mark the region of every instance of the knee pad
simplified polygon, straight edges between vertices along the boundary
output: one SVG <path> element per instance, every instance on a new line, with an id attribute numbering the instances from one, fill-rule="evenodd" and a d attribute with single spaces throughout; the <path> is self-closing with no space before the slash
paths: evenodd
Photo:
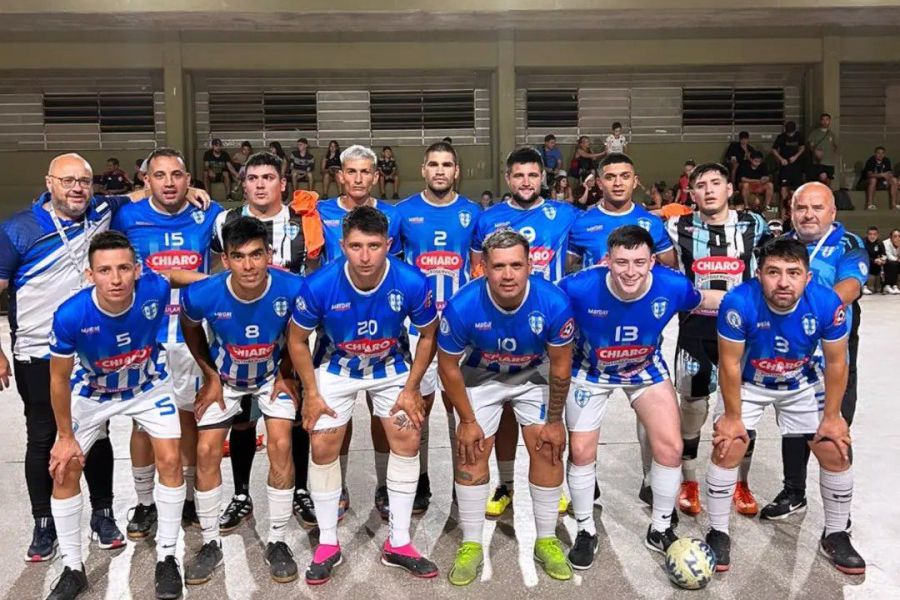
<path id="1" fill-rule="evenodd" d="M 387 477 L 388 488 L 398 491 L 402 493 L 415 494 L 418 484 L 420 466 L 418 453 L 412 457 L 401 456 L 391 452 L 389 457 L 387 469 Z"/>
<path id="2" fill-rule="evenodd" d="M 340 490 L 342 486 L 340 463 L 339 458 L 332 462 L 324 465 L 320 465 L 311 461 L 309 465 L 308 479 L 309 491 L 313 493 L 328 493 L 336 490 Z"/>
<path id="3" fill-rule="evenodd" d="M 681 434 L 683 439 L 689 439 L 698 438 L 707 418 L 709 410 L 709 396 L 703 396 L 701 397 L 682 397 L 680 405 L 681 425 Z"/>

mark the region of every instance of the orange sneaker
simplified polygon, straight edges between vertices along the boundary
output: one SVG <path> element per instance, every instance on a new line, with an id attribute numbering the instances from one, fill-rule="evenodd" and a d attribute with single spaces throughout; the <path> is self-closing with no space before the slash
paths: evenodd
<path id="1" fill-rule="evenodd" d="M 678 502 L 679 509 L 685 514 L 694 516 L 700 513 L 702 509 L 700 501 L 699 482 L 695 481 L 682 481 Z"/>
<path id="2" fill-rule="evenodd" d="M 759 511 L 758 505 L 747 483 L 738 481 L 733 497 L 733 502 L 738 513 L 750 517 L 756 516 Z"/>

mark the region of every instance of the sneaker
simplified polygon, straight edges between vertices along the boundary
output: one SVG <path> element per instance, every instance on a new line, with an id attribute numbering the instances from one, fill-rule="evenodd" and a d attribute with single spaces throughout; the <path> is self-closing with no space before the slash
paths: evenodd
<path id="1" fill-rule="evenodd" d="M 642 482 L 641 486 L 639 491 L 638 498 L 648 506 L 652 507 L 653 497 L 651 485 L 647 485 Z"/>
<path id="2" fill-rule="evenodd" d="M 125 544 L 125 537 L 116 524 L 111 507 L 93 511 L 90 521 L 91 537 L 98 542 L 98 546 L 102 549 L 117 549 L 122 548 Z"/>
<path id="3" fill-rule="evenodd" d="M 695 481 L 683 481 L 681 487 L 678 499 L 678 507 L 684 513 L 691 516 L 696 516 L 701 512 L 702 508 L 700 500 L 699 482 Z"/>
<path id="4" fill-rule="evenodd" d="M 558 506 L 558 514 L 563 515 L 567 513 L 570 505 L 570 500 L 566 497 L 565 493 L 561 493 L 561 494 Z"/>
<path id="5" fill-rule="evenodd" d="M 867 210 L 877 210 L 877 206 L 873 204 L 871 204 L 867 206 Z"/>
<path id="6" fill-rule="evenodd" d="M 252 498 L 245 494 L 238 494 L 233 496 L 225 510 L 219 518 L 219 527 L 220 533 L 227 533 L 232 531 L 238 527 L 244 520 L 252 516 L 253 510 L 253 505 Z"/>
<path id="7" fill-rule="evenodd" d="M 823 532 L 820 544 L 820 550 L 822 554 L 830 559 L 835 568 L 844 573 L 854 575 L 865 574 L 866 566 L 865 560 L 857 553 L 851 543 L 849 534 L 845 531 L 839 532 L 835 532 L 827 536 Z"/>
<path id="8" fill-rule="evenodd" d="M 677 541 L 678 537 L 671 526 L 662 532 L 654 530 L 649 525 L 645 541 L 645 545 L 651 550 L 665 554 L 671 544 Z"/>
<path id="9" fill-rule="evenodd" d="M 308 585 L 320 585 L 329 581 L 332 576 L 334 569 L 342 563 L 342 555 L 339 545 L 333 545 L 319 544 L 315 552 L 312 560 L 306 571 L 305 576 Z"/>
<path id="10" fill-rule="evenodd" d="M 381 560 L 382 564 L 391 567 L 396 567 L 404 569 L 416 577 L 429 579 L 438 576 L 438 568 L 436 564 L 421 555 L 413 545 L 409 543 L 401 547 L 391 547 L 389 540 L 386 540 L 383 547 Z"/>
<path id="11" fill-rule="evenodd" d="M 419 478 L 413 506 L 412 515 L 420 515 L 425 513 L 429 509 L 431 496 L 430 481 L 428 474 L 424 472 Z"/>
<path id="12" fill-rule="evenodd" d="M 304 489 L 300 489 L 295 491 L 293 502 L 293 513 L 298 516 L 302 525 L 307 528 L 311 528 L 317 526 L 317 521 L 314 504 L 308 491 Z"/>
<path id="13" fill-rule="evenodd" d="M 193 559 L 186 565 L 184 579 L 186 585 L 199 585 L 207 582 L 212 578 L 213 572 L 224 562 L 224 556 L 221 547 L 217 541 L 212 541 L 203 545 Z"/>
<path id="14" fill-rule="evenodd" d="M 598 535 L 593 535 L 583 530 L 578 532 L 574 544 L 568 553 L 568 562 L 574 569 L 581 570 L 587 570 L 593 565 L 594 557 L 598 551 L 599 543 Z"/>
<path id="15" fill-rule="evenodd" d="M 282 583 L 287 583 L 293 581 L 297 578 L 298 570 L 292 552 L 285 542 L 279 541 L 272 543 L 268 543 L 265 552 L 265 559 L 270 568 L 270 573 L 271 577 L 275 582 Z"/>
<path id="16" fill-rule="evenodd" d="M 174 556 L 167 556 L 164 561 L 157 562 L 154 575 L 156 599 L 167 600 L 176 600 L 181 597 L 182 589 L 182 579 L 177 562 Z"/>
<path id="17" fill-rule="evenodd" d="M 350 503 L 349 492 L 346 487 L 342 487 L 341 495 L 339 500 L 338 513 L 338 520 L 342 521 L 350 507 Z M 386 495 L 386 488 L 385 493 Z"/>
<path id="18" fill-rule="evenodd" d="M 182 511 L 182 525 L 185 527 L 200 526 L 199 518 L 196 511 L 196 506 L 193 500 L 185 500 Z"/>
<path id="19" fill-rule="evenodd" d="M 461 586 L 469 585 L 476 579 L 479 571 L 483 564 L 483 549 L 482 544 L 475 542 L 463 542 L 458 549 L 456 555 L 453 565 L 448 575 L 448 580 L 452 585 Z"/>
<path id="20" fill-rule="evenodd" d="M 541 564 L 544 571 L 547 575 L 554 579 L 561 580 L 568 580 L 572 578 L 573 572 L 571 565 L 567 561 L 565 552 L 563 550 L 561 542 L 554 536 L 552 537 L 540 538 L 535 541 L 534 550 L 534 560 Z"/>
<path id="21" fill-rule="evenodd" d="M 730 564 L 730 536 L 723 532 L 711 528 L 704 539 L 712 550 L 715 556 L 716 561 L 715 572 L 724 572 L 729 570 Z"/>
<path id="22" fill-rule="evenodd" d="M 807 502 L 804 491 L 795 491 L 785 487 L 776 497 L 773 501 L 764 507 L 760 513 L 760 520 L 778 520 L 783 519 L 794 513 L 805 510 L 807 506 Z"/>
<path id="23" fill-rule="evenodd" d="M 134 540 L 138 540 L 152 535 L 155 531 L 157 524 L 157 510 L 155 504 L 148 505 L 138 504 L 129 511 L 130 514 L 126 528 L 128 538 Z"/>
<path id="24" fill-rule="evenodd" d="M 48 596 L 46 600 L 72 600 L 88 589 L 88 585 L 84 569 L 78 570 L 74 570 L 66 566 Z"/>
<path id="25" fill-rule="evenodd" d="M 42 562 L 50 560 L 55 556 L 57 545 L 57 535 L 52 517 L 43 517 L 35 520 L 32 540 L 25 557 L 25 562 Z"/>
<path id="26" fill-rule="evenodd" d="M 894 286 L 889 286 L 890 288 L 890 294 L 892 295 L 896 295 L 900 294 L 900 287 L 899 289 L 896 285 Z"/>
<path id="27" fill-rule="evenodd" d="M 381 486 L 376 489 L 374 501 L 374 506 L 383 520 L 388 520 L 390 514 L 389 499 L 386 486 Z"/>
<path id="28" fill-rule="evenodd" d="M 747 483 L 740 481 L 737 484 L 733 497 L 733 502 L 738 513 L 750 517 L 754 517 L 759 511 L 758 505 Z"/>
<path id="29" fill-rule="evenodd" d="M 496 518 L 500 517 L 512 503 L 512 493 L 504 483 L 495 488 L 493 496 L 489 500 L 487 504 L 485 513 L 487 517 Z"/>
<path id="30" fill-rule="evenodd" d="M 872 295 L 873 293 L 873 291 L 867 287 L 865 286 L 863 286 L 862 290 L 862 294 L 865 295 Z"/>

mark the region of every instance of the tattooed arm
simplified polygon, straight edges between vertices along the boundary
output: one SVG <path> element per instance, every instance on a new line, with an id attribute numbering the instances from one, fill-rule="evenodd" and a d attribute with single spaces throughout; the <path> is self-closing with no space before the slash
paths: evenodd
<path id="1" fill-rule="evenodd" d="M 572 344 L 568 343 L 561 346 L 548 345 L 547 348 L 550 365 L 549 399 L 547 413 L 547 420 L 539 435 L 537 448 L 539 452 L 545 443 L 551 445 L 552 455 L 552 463 L 561 462 L 566 443 L 566 429 L 562 418 L 571 381 L 572 359 Z"/>

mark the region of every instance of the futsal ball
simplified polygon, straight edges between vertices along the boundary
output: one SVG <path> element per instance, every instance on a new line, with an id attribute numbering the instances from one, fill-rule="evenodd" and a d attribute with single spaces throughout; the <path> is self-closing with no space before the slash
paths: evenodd
<path id="1" fill-rule="evenodd" d="M 677 540 L 671 544 L 666 553 L 666 568 L 669 579 L 680 587 L 694 590 L 704 588 L 710 581 L 715 570 L 716 562 L 715 556 L 709 545 L 700 540 L 685 537 Z"/>

